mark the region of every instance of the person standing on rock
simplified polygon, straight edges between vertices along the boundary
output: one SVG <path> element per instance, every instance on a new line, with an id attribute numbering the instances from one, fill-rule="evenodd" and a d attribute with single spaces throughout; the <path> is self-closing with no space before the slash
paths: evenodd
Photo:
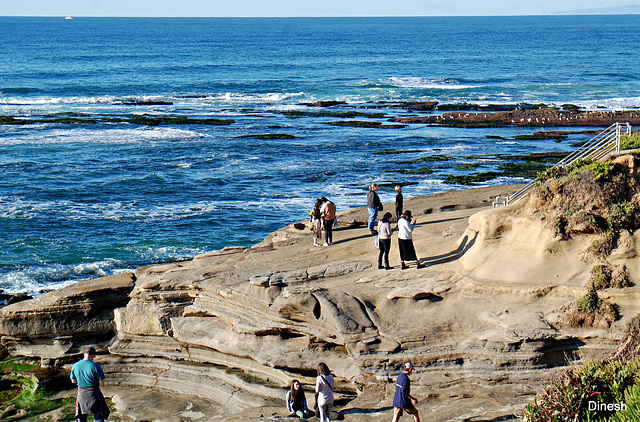
<path id="1" fill-rule="evenodd" d="M 334 387 L 334 378 L 328 367 L 325 363 L 320 363 L 317 370 L 317 377 L 315 389 L 316 393 L 316 400 L 320 421 L 320 422 L 331 421 L 331 416 L 330 412 L 334 399 L 333 391 Z"/>
<path id="2" fill-rule="evenodd" d="M 291 386 L 290 390 L 286 394 L 286 398 L 287 408 L 290 416 L 297 416 L 300 418 L 307 418 L 309 414 L 306 398 L 304 393 L 298 380 L 293 380 Z"/>
<path id="3" fill-rule="evenodd" d="M 378 244 L 379 248 L 378 265 L 378 269 L 392 269 L 389 264 L 389 255 L 391 244 L 391 237 L 392 231 L 390 221 L 392 217 L 392 213 L 386 212 L 378 224 Z M 385 267 L 382 266 L 382 261 L 384 257 Z"/>
<path id="4" fill-rule="evenodd" d="M 318 198 L 314 204 L 314 208 L 311 212 L 311 218 L 314 246 L 321 246 L 320 242 L 322 234 L 322 220 L 321 213 L 322 199 Z"/>
<path id="5" fill-rule="evenodd" d="M 378 187 L 377 183 L 373 183 L 370 187 L 369 191 L 367 195 L 367 206 L 369 214 L 368 223 L 368 227 L 371 234 L 376 234 L 375 230 L 375 226 L 379 210 L 382 211 L 383 207 L 379 197 L 377 193 Z"/>
<path id="6" fill-rule="evenodd" d="M 76 406 L 76 418 L 77 422 L 86 422 L 89 413 L 93 413 L 96 422 L 103 422 L 107 420 L 110 412 L 100 388 L 105 383 L 105 376 L 99 363 L 94 362 L 96 352 L 94 347 L 89 347 L 84 350 L 83 359 L 72 366 L 70 378 L 72 383 L 77 384 L 78 388 Z"/>
<path id="7" fill-rule="evenodd" d="M 396 389 L 393 401 L 394 414 L 392 422 L 398 422 L 403 413 L 406 412 L 414 416 L 414 422 L 420 422 L 419 413 L 415 406 L 418 402 L 418 400 L 410 394 L 410 381 L 409 376 L 413 371 L 414 367 L 410 362 L 404 363 L 404 370 L 398 377 L 396 383 Z"/>
<path id="8" fill-rule="evenodd" d="M 395 188 L 396 196 L 395 205 L 396 221 L 399 221 L 400 218 L 403 213 L 403 198 L 402 189 L 400 185 L 396 185 Z"/>
<path id="9" fill-rule="evenodd" d="M 406 210 L 398 222 L 398 239 L 401 264 L 401 269 L 403 270 L 409 268 L 404 261 L 416 261 L 418 269 L 423 268 L 424 266 L 416 255 L 412 237 L 412 233 L 415 227 L 416 221 L 412 216 L 411 210 Z"/>
<path id="10" fill-rule="evenodd" d="M 321 215 L 323 220 L 323 224 L 325 231 L 325 242 L 322 246 L 329 246 L 333 244 L 332 234 L 332 230 L 336 215 L 336 207 L 334 203 L 330 201 L 325 197 L 322 197 L 321 200 L 323 204 L 321 208 Z"/>

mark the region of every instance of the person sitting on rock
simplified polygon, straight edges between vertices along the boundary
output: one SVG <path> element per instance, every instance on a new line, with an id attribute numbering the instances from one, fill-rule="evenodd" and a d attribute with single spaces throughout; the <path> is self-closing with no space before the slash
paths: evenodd
<path id="1" fill-rule="evenodd" d="M 287 409 L 289 413 L 289 416 L 297 416 L 304 419 L 308 417 L 309 412 L 305 395 L 298 380 L 293 380 L 291 384 L 290 390 L 286 394 L 286 399 Z"/>

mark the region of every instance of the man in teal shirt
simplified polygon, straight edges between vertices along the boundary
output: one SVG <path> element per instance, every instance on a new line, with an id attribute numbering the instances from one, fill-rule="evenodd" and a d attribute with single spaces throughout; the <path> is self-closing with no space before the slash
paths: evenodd
<path id="1" fill-rule="evenodd" d="M 96 352 L 94 347 L 88 347 L 84 352 L 84 359 L 73 364 L 70 377 L 73 383 L 78 385 L 78 392 L 76 404 L 76 414 L 77 422 L 86 422 L 89 413 L 93 413 L 96 422 L 106 422 L 110 412 L 103 395 L 100 389 L 100 385 L 104 385 L 105 380 L 105 376 L 100 364 L 94 362 Z"/>

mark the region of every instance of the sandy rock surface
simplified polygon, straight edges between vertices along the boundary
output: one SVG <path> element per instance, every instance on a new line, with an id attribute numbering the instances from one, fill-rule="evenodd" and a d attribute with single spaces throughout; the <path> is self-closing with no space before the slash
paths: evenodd
<path id="1" fill-rule="evenodd" d="M 521 416 L 526 405 L 555 374 L 573 362 L 598 357 L 612 351 L 627 320 L 640 311 L 637 287 L 605 292 L 619 303 L 623 317 L 611 330 L 568 329 L 556 323 L 562 307 L 582 296 L 592 262 L 583 259 L 584 242 L 556 240 L 546 224 L 522 217 L 515 207 L 492 209 L 492 198 L 515 191 L 518 187 L 500 186 L 451 192 L 406 200 L 404 208 L 412 210 L 419 221 L 414 234 L 415 249 L 427 268 L 401 270 L 395 233 L 392 240 L 391 270 L 378 270 L 374 239 L 365 228 L 340 229 L 334 233 L 334 246 L 313 248 L 310 229 L 302 224 L 291 225 L 275 232 L 253 248 L 227 248 L 196 257 L 191 261 L 139 268 L 134 274 L 82 283 L 0 310 L 0 331 L 3 343 L 14 353 L 41 357 L 58 364 L 69 363 L 84 344 L 96 343 L 103 348 L 100 356 L 120 415 L 136 420 L 200 420 L 243 421 L 288 420 L 283 396 L 292 379 L 301 380 L 311 408 L 316 366 L 324 361 L 337 377 L 335 415 L 350 421 L 390 421 L 395 380 L 403 363 L 410 360 L 418 369 L 412 376 L 412 393 L 418 397 L 422 420 L 504 420 Z M 627 242 L 611 256 L 628 265 L 632 280 L 639 275 L 635 243 Z M 366 209 L 338 213 L 342 228 L 366 220 Z M 108 293 L 94 286 L 112 285 Z"/>

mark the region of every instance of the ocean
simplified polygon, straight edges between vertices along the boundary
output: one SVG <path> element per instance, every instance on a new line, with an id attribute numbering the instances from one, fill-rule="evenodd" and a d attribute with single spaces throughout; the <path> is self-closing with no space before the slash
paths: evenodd
<path id="1" fill-rule="evenodd" d="M 572 144 L 589 138 L 577 133 L 562 140 L 515 140 L 540 129 L 511 127 L 478 129 L 447 128 L 419 124 L 386 129 L 334 125 L 335 120 L 385 121 L 392 117 L 438 113 L 407 110 L 396 105 L 412 101 L 437 101 L 441 104 L 573 104 L 589 109 L 628 109 L 640 107 L 640 16 L 636 15 L 594 16 L 396 18 L 77 18 L 0 17 L 0 118 L 24 119 L 23 124 L 0 124 L 0 289 L 13 293 L 37 294 L 84 279 L 130 270 L 142 265 L 184 259 L 229 245 L 250 246 L 284 225 L 307 218 L 316 197 L 327 196 L 341 209 L 365 206 L 367 185 L 380 182 L 382 201 L 393 201 L 393 184 L 404 183 L 405 198 L 467 187 L 446 182 L 447 175 L 466 174 L 473 168 L 492 169 L 499 165 L 495 155 L 571 151 Z M 478 185 L 521 183 L 520 177 L 498 177 Z M 332 108 L 306 105 L 316 101 L 345 102 Z M 169 116 L 173 119 L 140 125 L 140 121 Z M 428 161 L 433 156 L 448 157 L 439 161 Z"/>

